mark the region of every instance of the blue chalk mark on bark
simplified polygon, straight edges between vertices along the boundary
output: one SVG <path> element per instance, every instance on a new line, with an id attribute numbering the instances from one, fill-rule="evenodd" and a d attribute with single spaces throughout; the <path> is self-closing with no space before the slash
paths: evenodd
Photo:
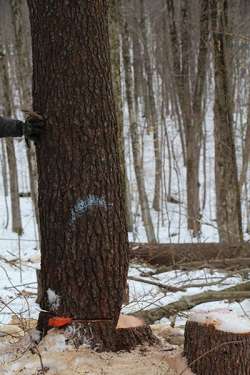
<path id="1" fill-rule="evenodd" d="M 81 200 L 79 199 L 71 210 L 70 224 L 73 224 L 76 220 L 78 218 L 82 216 L 88 211 L 89 207 L 93 206 L 100 207 L 107 209 L 113 206 L 113 204 L 109 203 L 107 203 L 104 197 L 100 197 L 93 195 L 89 195 L 85 200 Z"/>

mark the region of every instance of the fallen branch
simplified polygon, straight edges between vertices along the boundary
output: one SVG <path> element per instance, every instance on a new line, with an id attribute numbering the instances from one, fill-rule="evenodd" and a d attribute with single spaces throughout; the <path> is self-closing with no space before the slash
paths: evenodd
<path id="1" fill-rule="evenodd" d="M 217 260 L 218 267 L 224 268 L 224 259 L 233 261 L 234 258 L 241 259 L 248 259 L 250 263 L 250 243 L 245 242 L 243 243 L 232 244 L 220 243 L 200 243 L 192 244 L 194 243 L 176 244 L 159 244 L 155 245 L 151 244 L 142 244 L 130 243 L 130 260 L 136 260 L 140 262 L 145 262 L 152 265 L 156 265 L 165 266 L 173 268 L 180 268 L 180 266 L 189 264 L 191 268 L 192 262 L 200 262 L 199 266 L 206 264 L 212 267 Z M 193 267 L 196 268 L 197 264 L 193 263 Z"/>
<path id="2" fill-rule="evenodd" d="M 180 286 L 170 286 L 157 281 L 149 280 L 151 279 L 148 280 L 144 278 L 136 277 L 132 276 L 128 276 L 128 280 L 144 283 L 154 286 L 156 286 L 168 292 L 175 292 L 186 291 L 186 289 L 191 288 L 200 288 L 218 285 L 231 285 L 223 282 L 230 276 L 227 276 L 223 277 L 218 280 L 211 282 L 195 283 L 191 283 L 183 284 Z"/>
<path id="3" fill-rule="evenodd" d="M 162 283 L 156 281 L 148 280 L 141 278 L 132 276 L 128 276 L 128 280 L 137 281 L 135 282 L 140 282 L 148 284 L 159 287 L 160 288 L 166 290 L 164 291 L 174 292 L 185 291 L 186 289 L 185 287 L 181 287 L 169 286 Z"/>
<path id="4" fill-rule="evenodd" d="M 159 307 L 148 310 L 140 311 L 133 313 L 133 315 L 142 318 L 146 323 L 153 324 L 154 322 L 163 318 L 168 318 L 181 312 L 189 310 L 194 307 L 200 304 L 210 302 L 223 300 L 227 300 L 231 302 L 238 301 L 250 298 L 250 282 L 245 282 L 232 287 L 224 289 L 220 291 L 214 291 L 210 290 L 200 293 L 194 295 L 184 296 L 177 301 L 164 306 Z"/>

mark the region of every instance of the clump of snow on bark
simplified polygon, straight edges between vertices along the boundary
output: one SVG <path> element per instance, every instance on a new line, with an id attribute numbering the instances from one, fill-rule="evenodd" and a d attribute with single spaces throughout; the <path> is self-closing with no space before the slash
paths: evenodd
<path id="1" fill-rule="evenodd" d="M 218 309 L 213 311 L 203 311 L 195 312 L 191 314 L 188 320 L 196 322 L 207 325 L 213 325 L 217 330 L 234 333 L 250 333 L 250 319 L 246 317 L 241 317 L 235 312 L 229 310 L 223 309 Z"/>
<path id="2" fill-rule="evenodd" d="M 52 309 L 57 309 L 60 305 L 60 296 L 57 295 L 53 290 L 49 288 L 47 291 L 48 301 Z"/>
<path id="3" fill-rule="evenodd" d="M 41 338 L 41 333 L 40 331 L 36 329 L 32 329 L 29 334 L 30 336 L 30 338 L 31 342 L 38 343 L 40 342 Z"/>

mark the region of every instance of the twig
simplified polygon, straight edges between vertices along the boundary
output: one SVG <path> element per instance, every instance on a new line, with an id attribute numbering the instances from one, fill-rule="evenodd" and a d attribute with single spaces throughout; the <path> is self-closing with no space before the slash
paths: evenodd
<path id="1" fill-rule="evenodd" d="M 37 354 L 39 358 L 41 367 L 41 371 L 38 372 L 42 374 L 40 375 L 45 375 L 48 370 L 48 368 L 44 366 L 41 354 L 39 350 L 37 345 L 34 342 L 33 345 L 31 349 L 31 350 L 33 354 Z"/>
<path id="2" fill-rule="evenodd" d="M 150 280 L 148 280 L 141 278 L 132 276 L 128 276 L 128 280 L 137 281 L 135 282 L 140 282 L 152 285 L 157 286 L 165 290 L 165 291 L 174 292 L 185 291 L 185 287 L 180 287 L 168 286 L 162 283 Z"/>

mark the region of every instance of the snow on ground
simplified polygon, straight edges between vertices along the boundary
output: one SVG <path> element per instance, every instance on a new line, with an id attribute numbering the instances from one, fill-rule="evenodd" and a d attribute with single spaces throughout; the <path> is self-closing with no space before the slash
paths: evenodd
<path id="1" fill-rule="evenodd" d="M 157 334 L 161 341 L 159 344 L 152 347 L 146 345 L 138 347 L 134 350 L 130 352 L 106 353 L 98 353 L 90 349 L 86 346 L 81 346 L 77 351 L 73 345 L 65 344 L 65 338 L 63 330 L 54 329 L 50 330 L 45 338 L 40 342 L 38 346 L 32 344 L 31 338 L 32 334 L 32 329 L 22 338 L 17 340 L 13 339 L 0 338 L 0 373 L 4 375 L 40 375 L 44 373 L 41 370 L 42 366 L 47 375 L 78 375 L 82 374 L 89 375 L 129 375 L 142 375 L 146 374 L 153 375 L 178 375 L 183 372 L 184 375 L 192 375 L 192 373 L 187 367 L 185 360 L 181 354 L 181 349 L 174 343 L 169 342 L 168 338 L 177 338 L 183 342 L 183 333 L 177 332 L 170 327 L 166 327 L 162 326 L 154 326 L 154 333 Z"/>
<path id="2" fill-rule="evenodd" d="M 188 320 L 196 322 L 203 324 L 208 325 L 212 324 L 216 329 L 221 331 L 235 333 L 250 333 L 250 322 L 249 318 L 244 317 L 240 317 L 233 311 L 228 310 L 224 309 L 218 309 L 220 310 L 209 311 L 204 313 L 194 312 L 191 314 Z"/>

